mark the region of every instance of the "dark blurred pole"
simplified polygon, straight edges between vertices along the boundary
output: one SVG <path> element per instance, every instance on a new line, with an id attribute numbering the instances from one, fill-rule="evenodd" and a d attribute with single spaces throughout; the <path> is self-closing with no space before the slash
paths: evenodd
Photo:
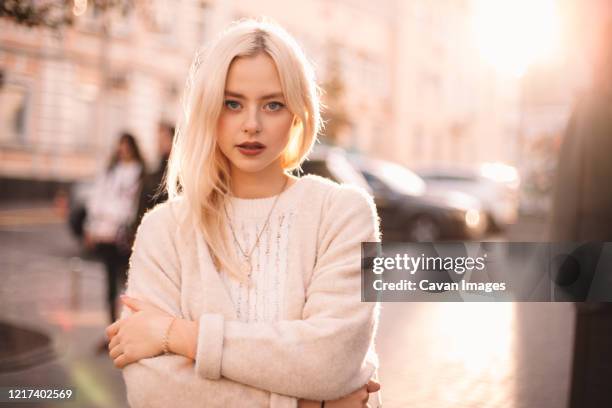
<path id="1" fill-rule="evenodd" d="M 612 70 L 612 24 L 608 23 L 607 27 L 600 33 L 592 86 L 589 91 L 578 100 L 565 133 L 558 164 L 551 220 L 551 239 L 557 241 L 594 242 L 612 241 L 612 78 L 610 74 Z M 612 407 L 612 303 L 577 303 L 573 364 L 570 397 L 570 408 L 591 408 Z"/>
<path id="2" fill-rule="evenodd" d="M 570 393 L 570 408 L 589 408 L 612 407 L 612 391 L 609 386 L 612 376 L 612 304 L 608 303 L 576 303 L 576 319 L 573 362 Z"/>

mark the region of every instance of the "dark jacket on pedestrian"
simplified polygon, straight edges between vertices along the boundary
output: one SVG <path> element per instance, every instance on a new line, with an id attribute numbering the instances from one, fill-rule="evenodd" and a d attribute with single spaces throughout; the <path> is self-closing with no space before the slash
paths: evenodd
<path id="1" fill-rule="evenodd" d="M 154 207 L 158 204 L 166 201 L 168 197 L 167 192 L 163 185 L 164 178 L 168 162 L 169 156 L 165 155 L 160 160 L 159 166 L 156 170 L 145 177 L 140 195 L 135 227 L 139 225 L 142 218 L 146 212 Z"/>

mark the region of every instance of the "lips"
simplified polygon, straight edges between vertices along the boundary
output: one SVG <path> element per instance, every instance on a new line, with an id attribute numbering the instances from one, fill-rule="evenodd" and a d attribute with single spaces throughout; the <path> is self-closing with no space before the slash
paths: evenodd
<path id="1" fill-rule="evenodd" d="M 237 145 L 237 147 L 247 149 L 253 150 L 265 148 L 265 145 L 261 144 L 263 143 L 255 142 L 244 142 L 244 143 Z"/>
<path id="2" fill-rule="evenodd" d="M 264 151 L 265 147 L 266 146 L 261 143 L 257 142 L 245 142 L 235 146 L 237 147 L 239 152 L 244 155 L 247 156 L 255 156 Z"/>

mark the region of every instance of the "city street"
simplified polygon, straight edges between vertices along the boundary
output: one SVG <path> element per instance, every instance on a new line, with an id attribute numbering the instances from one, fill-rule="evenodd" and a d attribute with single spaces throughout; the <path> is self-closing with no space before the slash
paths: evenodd
<path id="1" fill-rule="evenodd" d="M 302 1 L 134 0 L 56 1 L 2 1 L 0 27 L 0 407 L 129 408 L 124 380 L 108 355 L 105 329 L 110 323 L 108 298 L 117 295 L 107 283 L 123 273 L 134 220 L 170 196 L 183 195 L 191 210 L 199 211 L 212 246 L 222 227 L 233 237 L 208 257 L 201 239 L 180 245 L 181 305 L 195 305 L 196 315 L 230 310 L 260 338 L 254 323 L 303 318 L 319 299 L 331 316 L 353 291 L 340 266 L 350 261 L 350 240 L 362 241 L 375 222 L 357 194 L 314 181 L 295 188 L 286 175 L 312 174 L 367 190 L 377 206 L 383 245 L 362 246 L 361 300 L 381 301 L 376 337 L 382 400 L 384 408 L 612 408 L 612 311 L 609 246 L 612 241 L 612 163 L 607 152 L 612 151 L 612 0 Z M 332 332 L 306 320 L 318 333 L 295 330 L 299 357 L 275 366 L 301 367 L 335 390 L 339 389 L 319 374 L 346 358 L 332 351 L 340 346 L 360 363 L 359 338 L 331 322 Z M 223 373 L 234 380 L 251 383 L 235 373 L 265 378 L 244 360 L 268 346 L 232 353 L 232 333 L 215 343 L 210 323 L 199 347 L 222 350 Z M 241 388 L 247 397 L 215 381 L 213 392 L 204 392 L 197 381 L 176 394 L 201 404 L 247 405 L 260 390 Z M 160 254 L 153 267 L 167 271 L 175 264 L 160 233 L 178 223 L 169 212 L 153 222 L 142 251 Z M 76 393 L 70 401 L 5 402 L 8 389 L 69 389 Z M 227 299 L 217 299 L 219 282 L 199 284 L 198 272 L 214 270 L 236 252 L 235 268 L 251 286 L 223 275 Z M 305 266 L 324 282 L 319 286 L 307 282 L 308 304 L 302 309 L 286 300 L 304 298 L 303 280 L 290 277 Z M 142 290 L 157 294 L 176 289 L 170 278 L 144 281 Z M 288 371 L 273 382 L 281 393 L 299 393 L 281 383 L 296 384 Z M 181 332 L 168 320 L 172 351 L 182 349 Z M 134 341 L 124 329 L 117 349 L 129 355 Z M 333 354 L 307 353 L 302 337 Z M 169 404 L 136 386 L 148 405 Z M 154 374 L 137 379 L 149 385 L 160 379 Z M 325 258 L 335 267 L 327 280 Z M 182 388 L 165 382 L 154 390 Z M 161 320 L 152 319 L 155 332 L 161 332 Z M 264 364 L 272 363 L 284 353 L 274 353 Z M 250 347 L 257 343 L 235 340 Z"/>
<path id="2" fill-rule="evenodd" d="M 382 308 L 377 347 L 380 355 L 380 377 L 384 407 L 470 408 L 474 407 L 519 408 L 558 408 L 566 406 L 570 369 L 574 317 L 572 304 L 450 303 L 385 303 Z M 69 403 L 25 404 L 19 406 L 64 407 L 127 407 L 122 379 L 106 355 L 96 355 L 95 349 L 103 337 L 106 316 L 103 296 L 104 274 L 100 263 L 80 259 L 78 247 L 61 219 L 50 208 L 30 205 L 29 209 L 17 208 L 0 209 L 0 270 L 3 276 L 0 291 L 0 321 L 34 329 L 51 337 L 53 353 L 43 364 L 26 366 L 16 371 L 0 371 L 0 386 L 68 386 L 76 388 L 77 400 Z M 543 227 L 532 219 L 516 226 L 505 236 L 494 236 L 490 239 L 537 240 L 543 237 Z"/>

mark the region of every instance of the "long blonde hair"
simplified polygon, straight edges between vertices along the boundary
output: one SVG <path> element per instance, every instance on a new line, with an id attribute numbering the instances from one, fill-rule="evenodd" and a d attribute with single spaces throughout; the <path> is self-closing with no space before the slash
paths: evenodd
<path id="1" fill-rule="evenodd" d="M 268 21 L 252 20 L 241 20 L 233 24 L 208 45 L 196 54 L 189 73 L 183 97 L 183 111 L 178 123 L 168 167 L 166 182 L 169 198 L 183 196 L 187 201 L 190 216 L 201 226 L 213 260 L 218 270 L 224 270 L 241 281 L 246 279 L 239 270 L 235 256 L 225 232 L 223 206 L 231 185 L 228 161 L 217 146 L 216 131 L 219 116 L 222 110 L 227 72 L 234 58 L 252 56 L 264 52 L 272 58 L 278 70 L 283 93 L 289 109 L 294 115 L 288 144 L 282 155 L 282 165 L 285 172 L 298 168 L 312 148 L 321 125 L 319 109 L 319 91 L 315 81 L 314 72 L 298 44 L 284 29 Z"/>

